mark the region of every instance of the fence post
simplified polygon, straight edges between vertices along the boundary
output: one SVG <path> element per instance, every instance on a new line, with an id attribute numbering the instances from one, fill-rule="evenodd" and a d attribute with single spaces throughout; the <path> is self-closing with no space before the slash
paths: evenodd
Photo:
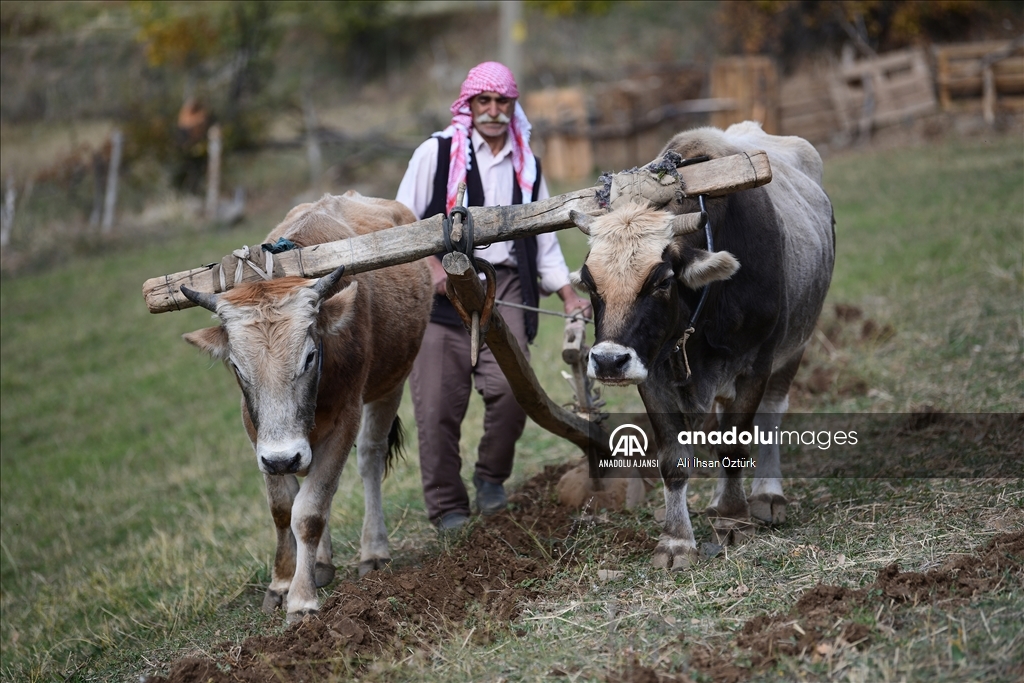
<path id="1" fill-rule="evenodd" d="M 205 215 L 208 220 L 216 219 L 219 197 L 222 144 L 221 130 L 218 124 L 213 124 L 208 131 L 208 151 L 207 188 L 205 206 Z"/>
<path id="2" fill-rule="evenodd" d="M 322 170 L 322 157 L 317 130 L 319 126 L 311 96 L 308 92 L 303 95 L 303 106 L 304 124 L 306 131 L 307 156 L 310 169 L 310 181 L 312 189 L 318 194 L 321 188 Z"/>
<path id="3" fill-rule="evenodd" d="M 0 247 L 7 247 L 10 242 L 10 238 L 13 226 L 15 211 L 16 191 L 14 179 L 13 175 L 9 175 L 6 182 L 3 207 L 0 210 Z"/>
<path id="4" fill-rule="evenodd" d="M 502 61 L 518 78 L 523 79 L 520 73 L 522 46 L 526 38 L 526 25 L 523 15 L 523 2 L 519 0 L 507 0 L 499 4 L 499 53 Z"/>
<path id="5" fill-rule="evenodd" d="M 117 194 L 118 177 L 123 143 L 123 135 L 119 129 L 115 129 L 111 135 L 111 157 L 109 166 L 102 224 L 102 234 L 109 234 L 113 225 Z"/>
<path id="6" fill-rule="evenodd" d="M 992 63 L 985 63 L 982 71 L 983 81 L 983 117 L 985 122 L 990 126 L 994 125 L 995 121 L 996 90 Z"/>
<path id="7" fill-rule="evenodd" d="M 93 206 L 90 214 L 89 223 L 90 228 L 96 228 L 100 227 L 103 211 L 105 190 L 104 181 L 105 169 L 101 151 L 94 151 L 92 154 L 92 164 L 94 187 Z"/>

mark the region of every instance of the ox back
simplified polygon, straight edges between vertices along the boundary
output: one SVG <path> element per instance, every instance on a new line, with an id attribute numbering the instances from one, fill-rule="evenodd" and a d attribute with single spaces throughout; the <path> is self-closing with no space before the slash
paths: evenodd
<path id="1" fill-rule="evenodd" d="M 657 566 L 681 570 L 697 555 L 686 503 L 687 470 L 679 464 L 693 459 L 692 446 L 679 444 L 680 431 L 707 428 L 747 432 L 777 428 L 788 405 L 788 390 L 825 299 L 834 263 L 834 221 L 830 202 L 822 187 L 822 161 L 812 146 L 802 138 L 767 135 L 756 123 L 746 122 L 727 129 L 701 128 L 677 134 L 665 147 L 687 158 L 703 156 L 718 158 L 742 152 L 766 150 L 773 170 L 771 184 L 707 200 L 706 206 L 713 228 L 714 251 L 710 253 L 703 232 L 675 237 L 670 226 L 672 215 L 700 211 L 696 197 L 677 200 L 661 211 L 633 204 L 616 210 L 587 224 L 591 249 L 576 281 L 590 292 L 595 311 L 596 339 L 589 362 L 590 376 L 610 384 L 636 384 L 654 429 L 666 499 L 666 525 L 653 559 Z M 742 487 L 742 467 L 723 467 L 707 513 L 720 544 L 740 542 L 752 528 L 751 517 L 772 525 L 784 522 L 786 501 L 782 491 L 778 446 L 760 446 L 750 498 Z M 751 447 L 739 443 L 714 447 L 712 456 L 731 463 L 749 461 Z M 704 287 L 708 288 L 705 304 L 687 334 Z"/>
<path id="2" fill-rule="evenodd" d="M 427 325 L 433 297 L 428 265 L 421 261 L 346 277 L 342 268 L 315 281 L 291 277 L 239 286 L 220 295 L 204 295 L 182 288 L 187 297 L 217 313 L 221 325 L 187 334 L 184 339 L 229 364 L 242 391 L 242 419 L 266 482 L 268 500 L 277 533 L 277 546 L 272 579 L 263 604 L 267 612 L 286 605 L 290 623 L 317 609 L 316 588 L 331 582 L 335 573 L 327 519 L 342 469 L 354 443 L 364 489 L 365 509 L 361 543 L 360 576 L 390 561 L 381 497 L 381 480 L 398 433 L 397 412 L 404 385 Z M 282 237 L 303 248 L 416 221 L 410 210 L 395 201 L 363 197 L 352 191 L 343 196 L 324 195 L 319 201 L 294 207 L 266 239 L 275 244 Z"/>

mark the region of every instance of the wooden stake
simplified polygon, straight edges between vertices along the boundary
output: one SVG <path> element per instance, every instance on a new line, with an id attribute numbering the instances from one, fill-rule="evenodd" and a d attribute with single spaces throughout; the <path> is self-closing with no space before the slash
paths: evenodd
<path id="1" fill-rule="evenodd" d="M 112 147 L 110 163 L 108 173 L 101 230 L 103 234 L 109 234 L 113 226 L 118 187 L 119 167 L 121 158 L 123 142 L 123 134 L 118 128 L 111 133 L 111 143 Z"/>
<path id="2" fill-rule="evenodd" d="M 219 125 L 215 124 L 208 129 L 208 152 L 207 189 L 205 203 L 205 212 L 207 220 L 212 221 L 216 219 L 219 197 L 222 145 L 222 135 Z"/>
<path id="3" fill-rule="evenodd" d="M 0 247 L 6 247 L 10 244 L 10 239 L 13 228 L 15 214 L 16 192 L 15 183 L 13 175 L 9 175 L 6 184 L 2 209 L 0 209 Z"/>
<path id="4" fill-rule="evenodd" d="M 986 123 L 990 126 L 994 125 L 995 119 L 996 89 L 992 64 L 986 63 L 983 68 L 982 72 L 983 82 L 983 96 L 982 100 L 983 108 L 983 117 Z"/>
<path id="5" fill-rule="evenodd" d="M 322 170 L 322 155 L 317 131 L 319 126 L 317 118 L 310 93 L 305 92 L 302 99 L 304 122 L 306 133 L 307 158 L 310 172 L 310 185 L 315 193 L 319 193 L 321 188 Z"/>

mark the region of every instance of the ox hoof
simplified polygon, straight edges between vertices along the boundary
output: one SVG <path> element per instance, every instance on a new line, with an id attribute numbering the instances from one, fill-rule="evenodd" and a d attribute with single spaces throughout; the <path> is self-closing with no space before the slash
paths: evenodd
<path id="1" fill-rule="evenodd" d="M 332 564 L 320 562 L 316 562 L 314 575 L 316 588 L 321 588 L 328 585 L 334 579 L 336 571 L 335 567 Z"/>
<path id="2" fill-rule="evenodd" d="M 737 545 L 744 543 L 749 539 L 753 529 L 753 525 L 749 518 L 749 508 L 745 502 L 741 509 L 727 512 L 715 507 L 710 507 L 705 510 L 712 527 L 714 538 L 714 542 L 722 546 Z"/>
<path id="3" fill-rule="evenodd" d="M 692 544 L 685 544 L 681 541 L 661 541 L 655 549 L 652 558 L 652 565 L 656 568 L 672 571 L 681 571 L 689 569 L 698 559 L 698 552 Z"/>
<path id="4" fill-rule="evenodd" d="M 750 540 L 753 529 L 752 523 L 748 520 L 720 517 L 711 517 L 711 524 L 715 543 L 721 546 L 733 546 L 740 545 Z"/>
<path id="5" fill-rule="evenodd" d="M 284 603 L 287 593 L 274 590 L 268 589 L 263 600 L 262 609 L 266 614 L 273 614 L 277 609 L 281 608 Z"/>
<path id="6" fill-rule="evenodd" d="M 767 494 L 763 493 L 752 496 L 748 501 L 751 516 L 760 521 L 773 526 L 782 525 L 786 520 L 786 508 L 788 501 L 785 497 L 775 494 Z"/>
<path id="7" fill-rule="evenodd" d="M 317 609 L 308 609 L 306 610 L 301 610 L 294 612 L 289 612 L 286 619 L 288 624 L 294 624 L 303 621 L 306 617 L 319 614 Z"/>
<path id="8" fill-rule="evenodd" d="M 391 562 L 391 558 L 374 558 L 367 560 L 361 561 L 358 568 L 359 575 L 360 579 L 370 572 L 376 570 L 382 570 L 389 566 Z"/>

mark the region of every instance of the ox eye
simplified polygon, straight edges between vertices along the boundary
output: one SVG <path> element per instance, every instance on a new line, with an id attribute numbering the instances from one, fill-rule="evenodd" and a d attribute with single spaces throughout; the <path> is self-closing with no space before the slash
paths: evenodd
<path id="1" fill-rule="evenodd" d="M 244 376 L 238 367 L 233 360 L 229 360 L 229 364 L 239 381 L 244 382 L 246 381 Z"/>
<path id="2" fill-rule="evenodd" d="M 316 349 L 312 349 L 307 355 L 305 360 L 303 372 L 308 372 L 311 368 L 315 359 L 316 355 Z"/>

